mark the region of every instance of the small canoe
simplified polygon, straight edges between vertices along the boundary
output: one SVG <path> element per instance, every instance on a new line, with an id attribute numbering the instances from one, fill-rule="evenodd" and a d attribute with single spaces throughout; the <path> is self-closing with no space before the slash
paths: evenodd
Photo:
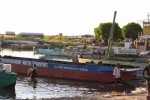
<path id="1" fill-rule="evenodd" d="M 9 64 L 1 64 L 0 75 L 0 88 L 13 87 L 14 87 L 16 83 L 17 75 L 16 73 L 12 72 L 11 72 L 10 68 L 11 70 L 11 65 Z"/>

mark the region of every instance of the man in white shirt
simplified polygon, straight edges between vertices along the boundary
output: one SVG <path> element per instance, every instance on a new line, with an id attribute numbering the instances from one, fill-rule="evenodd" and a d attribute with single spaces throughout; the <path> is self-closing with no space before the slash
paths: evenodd
<path id="1" fill-rule="evenodd" d="M 114 82 L 116 83 L 114 84 L 116 92 L 111 92 L 117 94 L 119 93 L 117 92 L 119 89 L 119 88 L 117 83 L 121 83 L 121 77 L 120 64 L 119 63 L 114 67 L 113 71 L 113 75 L 115 79 Z"/>
<path id="2" fill-rule="evenodd" d="M 115 82 L 120 82 L 121 78 L 121 77 L 120 64 L 117 64 L 116 68 L 115 66 L 113 70 L 113 75 L 115 78 Z"/>

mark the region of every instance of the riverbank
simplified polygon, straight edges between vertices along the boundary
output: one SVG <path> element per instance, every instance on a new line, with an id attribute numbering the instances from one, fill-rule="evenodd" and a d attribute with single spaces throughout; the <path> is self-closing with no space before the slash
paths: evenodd
<path id="1" fill-rule="evenodd" d="M 92 96 L 74 97 L 70 98 L 66 97 L 62 98 L 55 98 L 51 100 L 148 100 L 146 99 L 147 97 L 147 92 L 145 91 L 146 92 L 141 91 L 142 92 L 134 94 L 130 94 L 126 95 L 128 94 L 125 95 L 124 93 L 111 94 L 107 94 L 103 96 L 101 94 L 97 94 Z"/>
<path id="2" fill-rule="evenodd" d="M 128 93 L 124 91 L 125 87 L 122 85 L 117 85 L 118 88 L 119 86 L 119 90 L 115 90 L 114 85 L 115 84 L 105 85 L 104 84 L 104 88 L 98 88 L 100 89 L 99 92 L 93 93 L 91 96 L 91 94 L 84 96 L 86 95 L 73 97 L 69 97 L 55 98 L 51 100 L 148 100 L 146 99 L 147 97 L 147 90 L 145 82 L 144 84 L 138 87 L 139 86 L 135 86 L 135 89 L 132 88 L 131 90 L 131 87 L 127 87 L 128 90 L 129 88 L 129 93 Z"/>
<path id="3" fill-rule="evenodd" d="M 146 95 L 137 95 L 135 96 L 115 96 L 108 98 L 101 97 L 99 96 L 85 97 L 80 97 L 66 98 L 54 98 L 50 100 L 146 100 Z M 48 99 L 47 98 L 47 100 L 48 100 Z"/>

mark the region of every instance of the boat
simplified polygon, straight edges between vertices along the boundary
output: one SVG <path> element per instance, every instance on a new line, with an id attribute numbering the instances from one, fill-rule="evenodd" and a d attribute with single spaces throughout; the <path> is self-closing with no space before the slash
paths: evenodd
<path id="1" fill-rule="evenodd" d="M 28 58 L 17 57 L 7 56 L 2 56 L 4 57 L 0 57 L 2 63 L 10 63 L 12 66 L 12 71 L 22 75 L 27 75 L 28 69 L 33 67 L 31 66 L 36 66 L 36 70 L 37 76 L 41 77 L 54 78 L 69 79 L 87 81 L 95 81 L 105 83 L 109 83 L 114 82 L 115 79 L 114 78 L 112 74 L 114 65 L 105 64 L 85 63 L 78 63 L 62 61 L 44 60 L 40 59 Z M 136 72 L 135 68 L 130 70 L 127 70 L 123 68 L 122 71 L 122 79 L 126 81 L 127 80 L 131 80 L 136 78 Z"/>
<path id="2" fill-rule="evenodd" d="M 64 47 L 64 49 L 60 48 L 41 48 L 43 47 L 36 48 L 34 49 L 34 53 L 37 54 L 42 54 L 43 56 L 42 58 L 48 59 L 57 58 L 61 58 L 59 57 L 66 59 L 73 59 L 71 58 L 75 55 L 79 55 L 83 58 L 87 58 L 91 59 L 89 58 L 101 59 L 99 58 L 103 55 L 106 48 L 105 47 L 93 46 L 87 46 L 85 50 L 84 48 L 84 45 L 80 46 L 76 46 L 70 47 L 72 46 Z"/>
<path id="3" fill-rule="evenodd" d="M 68 56 L 67 52 L 66 54 L 64 50 L 65 49 L 57 48 L 35 48 L 34 51 L 36 54 L 42 54 L 52 56 Z"/>
<path id="4" fill-rule="evenodd" d="M 1 67 L 0 72 L 0 88 L 14 88 L 16 83 L 17 75 L 16 73 L 12 72 L 11 71 L 11 64 L 0 64 L 0 69 Z"/>
<path id="5" fill-rule="evenodd" d="M 16 95 L 15 90 L 15 89 L 6 88 L 8 89 L 4 88 L 2 89 L 0 89 L 0 100 L 15 100 Z"/>
<path id="6" fill-rule="evenodd" d="M 3 56 L 2 57 L 1 55 L 0 60 L 3 63 L 7 63 L 12 65 L 12 71 L 13 71 L 19 74 L 26 75 L 27 75 L 29 69 L 34 67 L 36 70 L 36 75 L 40 77 L 54 78 L 69 79 L 87 81 L 95 81 L 103 83 L 111 83 L 115 81 L 115 79 L 113 76 L 113 69 L 116 64 L 106 63 L 105 64 L 102 62 L 101 61 L 97 63 L 91 62 L 84 63 L 80 63 L 77 58 L 79 57 L 77 56 L 75 56 L 72 62 L 62 61 L 58 61 L 42 59 L 38 59 L 21 57 Z M 134 68 L 125 68 L 125 66 L 123 66 L 122 70 L 121 68 L 122 80 L 127 81 L 132 80 L 137 78 L 137 71 L 140 69 Z M 114 24 L 114 20 L 113 23 L 112 28 Z M 113 33 L 113 31 L 110 32 Z"/>

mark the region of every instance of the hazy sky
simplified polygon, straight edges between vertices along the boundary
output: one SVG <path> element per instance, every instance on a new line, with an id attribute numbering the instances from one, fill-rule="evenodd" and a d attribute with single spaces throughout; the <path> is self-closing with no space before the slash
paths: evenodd
<path id="1" fill-rule="evenodd" d="M 94 34 L 93 29 L 94 31 L 94 27 L 98 26 L 100 22 L 112 22 L 114 9 L 118 11 L 117 12 L 116 22 L 118 22 L 120 26 L 122 26 L 132 21 L 140 23 L 145 19 L 147 18 L 147 15 L 150 11 L 150 0 L 0 0 L 0 31 L 1 33 L 7 31 L 7 30 L 11 31 L 20 32 L 40 32 L 52 35 L 54 34 L 63 33 L 66 35 L 70 35 L 89 34 Z"/>

